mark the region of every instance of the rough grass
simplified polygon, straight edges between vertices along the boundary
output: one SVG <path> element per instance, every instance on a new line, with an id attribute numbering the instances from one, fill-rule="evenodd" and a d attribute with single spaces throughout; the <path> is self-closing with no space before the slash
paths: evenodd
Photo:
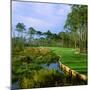
<path id="1" fill-rule="evenodd" d="M 47 87 L 51 87 L 60 86 L 64 85 L 65 76 L 62 74 L 61 74 L 55 70 L 53 69 L 50 70 L 46 69 L 43 69 L 39 70 L 40 71 L 34 73 L 34 74 L 31 78 L 29 77 L 30 78 L 26 77 L 22 78 L 20 82 L 20 87 L 23 88 L 27 89 L 28 88 L 36 88 Z"/>
<path id="2" fill-rule="evenodd" d="M 28 76 L 29 75 L 33 73 L 35 71 L 37 71 L 43 68 L 41 65 L 44 64 L 50 65 L 48 64 L 52 63 L 57 62 L 57 61 L 59 58 L 57 55 L 52 52 L 52 50 L 44 48 L 38 48 L 35 47 L 31 48 L 26 48 L 23 50 L 18 52 L 16 51 L 13 56 L 12 59 L 12 73 L 13 77 L 12 78 L 12 82 L 17 81 L 15 80 L 19 80 L 17 79 L 21 77 L 21 76 L 26 74 L 26 72 Z"/>
<path id="3" fill-rule="evenodd" d="M 53 52 L 60 56 L 61 56 L 61 62 L 66 65 L 72 69 L 73 69 L 82 74 L 88 75 L 87 74 L 87 54 L 75 54 L 75 49 L 71 48 L 67 48 L 53 47 L 46 47 L 48 48 L 52 50 L 53 50 Z"/>
<path id="4" fill-rule="evenodd" d="M 55 70 L 54 69 L 50 70 L 45 69 L 40 65 L 43 64 L 49 64 L 53 62 L 57 62 L 59 58 L 58 56 L 60 55 L 61 57 L 61 62 L 66 65 L 79 72 L 83 74 L 86 74 L 87 72 L 86 67 L 87 69 L 87 66 L 86 61 L 87 63 L 86 55 L 82 54 L 74 54 L 75 50 L 71 48 L 67 48 L 53 47 L 35 47 L 31 48 L 25 48 L 25 49 L 21 51 L 17 51 L 13 53 L 12 62 L 12 83 L 17 82 L 17 80 L 19 84 L 17 85 L 20 85 L 19 88 L 32 88 L 45 87 L 60 86 L 75 85 L 79 85 L 83 84 L 81 82 L 77 84 L 78 81 L 73 81 L 72 79 L 72 83 L 67 82 L 69 81 L 68 76 L 66 76 L 61 73 L 61 74 Z"/>

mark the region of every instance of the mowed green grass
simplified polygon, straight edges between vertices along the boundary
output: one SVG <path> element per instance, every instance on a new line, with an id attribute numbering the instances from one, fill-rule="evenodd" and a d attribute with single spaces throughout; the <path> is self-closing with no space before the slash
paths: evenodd
<path id="1" fill-rule="evenodd" d="M 75 70 L 80 73 L 83 74 L 87 75 L 87 55 L 85 54 L 75 54 L 75 49 L 71 48 L 67 48 L 55 47 L 46 47 L 48 48 L 52 50 L 53 50 L 53 52 L 60 56 L 61 56 L 61 62 L 72 69 Z"/>

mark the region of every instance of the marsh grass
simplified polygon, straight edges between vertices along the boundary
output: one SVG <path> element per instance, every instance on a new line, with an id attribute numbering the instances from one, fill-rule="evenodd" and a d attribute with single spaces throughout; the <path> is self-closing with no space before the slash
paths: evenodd
<path id="1" fill-rule="evenodd" d="M 87 74 L 85 73 L 87 73 L 86 68 L 87 67 L 86 64 L 86 55 L 79 54 L 78 56 L 78 54 L 74 54 L 74 49 L 70 48 L 66 48 L 52 47 L 32 47 L 30 48 L 25 48 L 25 49 L 20 51 L 16 50 L 17 51 L 13 53 L 12 58 L 12 83 L 19 82 L 19 87 L 17 88 L 22 88 L 22 89 L 26 88 L 26 89 L 30 88 L 34 88 L 49 87 L 64 86 L 79 85 L 83 85 L 87 83 L 82 81 L 77 82 L 79 81 L 75 78 L 70 79 L 69 76 L 66 75 L 59 72 L 55 69 L 52 69 L 44 68 L 42 65 L 46 64 L 48 66 L 52 63 L 56 63 L 59 59 L 59 55 L 61 58 L 61 62 L 66 65 L 79 72 Z"/>
<path id="2" fill-rule="evenodd" d="M 60 86 L 64 85 L 64 80 L 65 78 L 63 74 L 61 74 L 57 71 L 53 69 L 50 70 L 46 69 L 48 70 L 44 69 L 42 69 L 38 71 L 31 77 L 33 78 L 22 78 L 21 82 L 20 83 L 20 87 L 23 88 L 36 88 L 47 87 L 51 87 Z"/>
<path id="3" fill-rule="evenodd" d="M 59 57 L 49 49 L 45 48 L 46 49 L 33 47 L 31 48 L 25 48 L 25 49 L 18 52 L 18 51 L 17 49 L 15 53 L 13 53 L 12 60 L 12 81 L 13 83 L 19 80 L 20 83 L 21 81 L 25 83 L 25 88 L 26 87 L 29 87 L 26 85 L 26 83 L 30 81 L 30 82 L 33 80 L 29 77 L 32 77 L 32 75 L 39 71 L 39 70 L 43 69 L 42 64 L 46 64 L 49 65 L 50 63 L 57 62 L 57 61 Z M 33 85 L 30 83 L 29 83 L 30 84 L 29 88 L 31 86 Z M 23 83 L 19 84 L 22 86 L 23 86 Z M 36 82 L 34 78 L 36 77 L 33 77 L 34 80 Z M 38 88 L 38 85 L 37 86 Z"/>

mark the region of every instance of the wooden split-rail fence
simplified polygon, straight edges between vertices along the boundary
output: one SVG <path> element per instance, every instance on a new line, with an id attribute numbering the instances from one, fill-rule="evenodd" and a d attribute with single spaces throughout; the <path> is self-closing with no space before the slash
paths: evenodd
<path id="1" fill-rule="evenodd" d="M 58 63 L 59 63 L 60 70 L 64 72 L 64 73 L 70 77 L 71 80 L 73 77 L 77 79 L 78 81 L 82 81 L 81 80 L 85 82 L 87 82 L 87 77 L 84 75 L 79 73 L 74 70 L 73 70 L 67 66 L 61 63 L 59 59 Z"/>

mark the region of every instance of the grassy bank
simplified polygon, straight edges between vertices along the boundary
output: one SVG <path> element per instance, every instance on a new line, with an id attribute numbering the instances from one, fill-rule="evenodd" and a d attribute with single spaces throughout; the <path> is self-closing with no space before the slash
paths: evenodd
<path id="1" fill-rule="evenodd" d="M 53 50 L 54 54 L 55 52 L 56 54 L 61 56 L 61 62 L 66 65 L 72 69 L 77 71 L 78 72 L 82 74 L 85 74 L 86 76 L 87 72 L 87 55 L 85 54 L 75 54 L 75 49 L 70 48 L 66 48 L 54 47 L 47 47 L 52 50 Z"/>

